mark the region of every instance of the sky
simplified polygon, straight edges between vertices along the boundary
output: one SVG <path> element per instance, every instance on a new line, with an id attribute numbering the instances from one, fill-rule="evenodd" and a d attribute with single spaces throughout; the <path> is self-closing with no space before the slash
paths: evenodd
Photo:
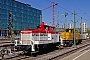
<path id="1" fill-rule="evenodd" d="M 42 20 L 44 22 L 47 24 L 52 25 L 52 7 L 49 8 L 45 10 L 42 9 L 44 9 L 50 6 L 52 6 L 52 2 L 57 3 L 58 1 L 58 5 L 55 6 L 54 11 L 54 23 L 56 26 L 58 21 L 59 22 L 59 26 L 60 28 L 64 26 L 64 20 L 66 19 L 66 23 L 66 27 L 68 27 L 68 24 L 72 24 L 73 26 L 74 20 L 74 14 L 73 14 L 75 10 L 76 14 L 76 27 L 79 28 L 80 27 L 81 19 L 80 19 L 82 16 L 82 22 L 86 22 L 88 28 L 90 28 L 90 6 L 89 8 L 90 4 L 90 0 L 16 0 L 27 4 L 30 4 L 31 6 L 40 10 L 42 10 Z M 66 16 L 66 18 L 65 17 L 65 12 L 69 14 Z"/>

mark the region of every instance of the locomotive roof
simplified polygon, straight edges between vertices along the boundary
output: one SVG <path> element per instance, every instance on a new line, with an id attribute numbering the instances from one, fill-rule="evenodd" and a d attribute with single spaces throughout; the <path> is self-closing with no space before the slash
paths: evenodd
<path id="1" fill-rule="evenodd" d="M 47 33 L 45 32 L 52 33 L 56 33 L 55 29 L 54 31 L 55 26 L 53 26 L 45 25 L 43 21 L 39 26 L 36 26 L 36 29 L 32 29 L 28 28 L 26 30 L 22 30 L 21 33 L 27 31 L 30 33 L 33 32 L 36 33 Z M 31 31 L 32 32 L 30 32 L 30 31 Z"/>

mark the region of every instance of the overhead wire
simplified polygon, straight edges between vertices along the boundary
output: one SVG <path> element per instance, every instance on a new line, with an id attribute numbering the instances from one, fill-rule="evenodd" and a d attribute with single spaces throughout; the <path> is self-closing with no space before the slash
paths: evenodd
<path id="1" fill-rule="evenodd" d="M 43 18 L 53 19 L 47 16 L 43 16 L 42 18 L 45 17 Z M 37 3 L 33 2 L 31 3 L 35 3 L 34 4 L 44 7 L 43 6 Z M 41 9 L 39 10 L 43 11 L 45 10 Z M 31 1 L 32 0 L 28 0 L 30 3 Z"/>
<path id="2" fill-rule="evenodd" d="M 78 7 L 68 0 L 67 1 L 73 5 L 75 7 L 77 7 L 80 11 L 81 9 L 80 10 Z"/>
<path id="3" fill-rule="evenodd" d="M 59 7 L 71 13 L 72 13 L 72 12 L 63 7 L 58 4 Z M 49 0 L 48 0 L 47 1 L 51 3 L 53 2 Z"/>
<path id="4" fill-rule="evenodd" d="M 72 12 L 67 9 L 63 7 L 58 4 L 57 6 L 60 8 L 61 8 L 66 11 L 67 11 L 71 14 L 74 14 Z M 51 3 L 53 2 L 49 0 L 48 0 L 47 1 Z"/>
<path id="5" fill-rule="evenodd" d="M 63 7 L 58 4 L 59 7 L 71 13 L 71 14 L 75 14 L 73 13 L 67 9 Z M 79 10 L 83 12 L 83 11 L 71 2 L 68 0 L 66 0 Z M 82 16 L 78 15 L 80 13 L 76 13 L 79 18 Z M 48 0 L 47 1 L 51 3 L 53 2 L 49 0 Z M 84 12 L 83 14 L 85 14 Z M 89 16 L 89 15 L 88 14 L 88 16 Z"/>
<path id="6" fill-rule="evenodd" d="M 67 9 L 63 7 L 58 4 L 59 7 L 71 13 L 71 14 L 75 14 L 73 13 Z M 76 6 L 73 4 L 69 1 L 68 0 L 66 0 L 70 3 L 75 7 L 77 7 L 77 10 L 78 8 L 81 12 L 81 9 Z M 48 0 L 47 1 L 51 3 L 53 2 L 49 0 Z M 79 18 L 82 17 L 80 16 L 76 13 Z M 77 22 L 79 22 L 78 20 Z"/>
<path id="7" fill-rule="evenodd" d="M 73 14 L 71 11 L 65 8 L 58 4 L 57 6 L 65 10 L 66 11 L 71 12 L 69 13 Z M 68 2 L 81 11 L 83 11 L 71 2 L 68 0 L 67 0 Z M 51 3 L 53 2 L 49 0 L 48 0 L 47 1 Z M 33 3 L 41 6 L 42 6 L 42 5 L 35 3 Z M 79 17 L 80 17 L 82 16 L 76 15 Z M 32 1 L 28 0 L 29 1 L 31 2 Z M 47 18 L 45 15 L 44 18 L 46 17 Z M 51 19 L 52 18 L 48 17 L 49 18 Z M 42 8 L 41 10 L 43 11 Z M 89 15 L 88 14 L 88 16 L 89 16 Z"/>
<path id="8" fill-rule="evenodd" d="M 58 4 L 57 6 L 60 8 L 62 8 L 64 10 L 69 12 L 68 15 L 69 13 L 72 14 L 74 13 L 72 12 L 67 9 L 63 7 Z M 51 2 L 53 1 L 47 0 L 48 2 L 53 3 Z"/>
<path id="9" fill-rule="evenodd" d="M 68 0 L 66 0 L 79 10 L 83 12 L 83 10 L 79 8 L 71 2 Z M 87 22 L 90 22 L 89 20 L 90 20 L 90 19 L 88 19 L 83 18 L 83 20 L 87 20 Z M 87 14 L 88 13 L 84 13 L 82 14 L 86 14 L 90 17 L 90 15 Z M 77 16 L 82 17 L 78 15 L 80 13 L 78 13 Z"/>
<path id="10" fill-rule="evenodd" d="M 79 8 L 71 2 L 68 0 L 66 0 L 79 10 L 83 12 L 83 10 Z M 85 14 L 87 13 L 82 13 Z M 78 16 L 80 17 L 79 14 Z M 88 16 L 90 17 L 89 14 Z"/>
<path id="11" fill-rule="evenodd" d="M 72 12 L 65 8 L 59 5 L 58 4 L 59 7 L 71 13 L 72 15 L 73 13 Z M 67 1 L 73 5 L 75 7 L 77 7 L 81 12 L 81 9 L 79 8 L 68 0 Z M 51 3 L 53 2 L 49 0 L 46 1 L 49 1 Z M 83 14 L 85 14 L 84 12 Z M 78 16 L 79 16 L 79 15 L 78 14 Z"/>

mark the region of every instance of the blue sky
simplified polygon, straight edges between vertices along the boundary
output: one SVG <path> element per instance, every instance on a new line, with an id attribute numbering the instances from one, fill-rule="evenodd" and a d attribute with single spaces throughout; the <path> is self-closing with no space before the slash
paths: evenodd
<path id="1" fill-rule="evenodd" d="M 58 19 L 59 19 L 59 23 L 60 25 L 58 26 L 62 27 L 64 24 L 63 25 L 65 17 L 64 16 L 65 12 L 69 14 L 68 15 L 66 18 L 66 22 L 67 26 L 69 23 L 73 24 L 74 18 L 74 14 L 71 13 L 74 13 L 75 10 L 77 14 L 76 13 L 76 18 L 77 22 L 76 23 L 76 27 L 80 27 L 80 20 L 81 22 L 80 17 L 82 17 L 82 22 L 86 22 L 87 23 L 87 27 L 89 27 L 90 29 L 90 6 L 89 8 L 90 4 L 90 0 L 18 0 L 18 1 L 29 4 L 33 7 L 38 9 L 42 10 L 42 21 L 50 25 L 52 25 L 51 21 L 52 23 L 52 8 L 47 8 L 49 9 L 43 10 L 43 9 L 52 5 L 51 1 L 52 2 L 54 2 L 54 3 L 58 2 L 58 5 L 54 7 L 56 8 L 53 10 L 55 10 L 54 14 L 55 14 L 54 20 L 55 18 L 54 22 L 55 20 L 54 24 L 56 25 L 57 23 L 57 12 L 60 12 L 58 14 L 59 14 L 59 18 Z"/>

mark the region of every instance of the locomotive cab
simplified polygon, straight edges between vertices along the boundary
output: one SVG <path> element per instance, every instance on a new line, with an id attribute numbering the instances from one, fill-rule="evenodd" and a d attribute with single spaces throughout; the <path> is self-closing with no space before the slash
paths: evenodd
<path id="1" fill-rule="evenodd" d="M 46 48 L 51 49 L 53 49 L 52 45 L 53 46 L 55 46 L 56 47 L 59 43 L 60 45 L 59 36 L 58 32 L 54 30 L 55 28 L 55 26 L 53 26 L 45 25 L 43 21 L 39 26 L 36 26 L 36 29 L 31 30 L 33 29 L 22 30 L 21 33 L 21 41 L 20 39 L 21 43 L 19 45 L 18 43 L 16 44 L 18 48 L 19 46 L 22 51 L 23 49 L 26 54 L 28 51 L 32 54 L 33 53 L 35 53 L 41 51 L 42 49 L 46 50 Z"/>
<path id="2" fill-rule="evenodd" d="M 74 32 L 73 29 L 66 29 L 66 33 L 67 32 L 73 33 Z"/>

